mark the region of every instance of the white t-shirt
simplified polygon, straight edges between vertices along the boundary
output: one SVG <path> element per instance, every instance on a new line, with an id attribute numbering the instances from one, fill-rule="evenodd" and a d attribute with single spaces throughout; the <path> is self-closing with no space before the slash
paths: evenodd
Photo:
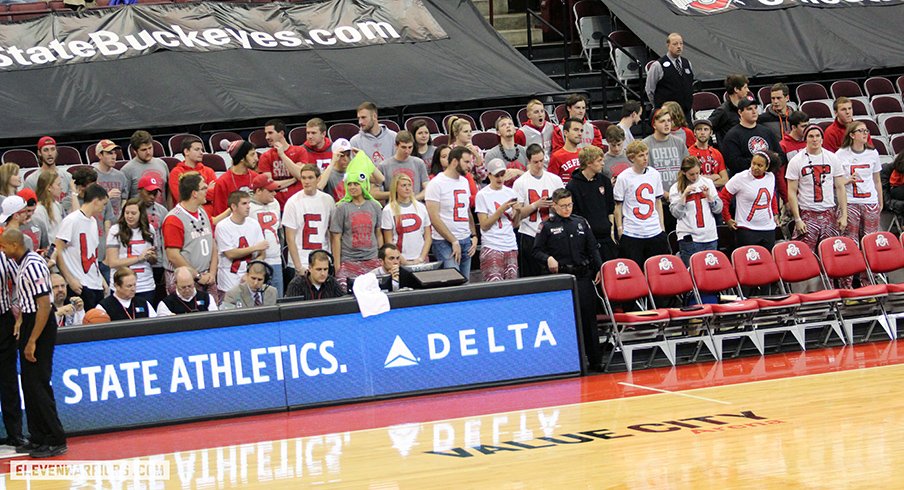
<path id="1" fill-rule="evenodd" d="M 439 202 L 440 207 L 439 216 L 451 234 L 458 240 L 466 239 L 470 236 L 469 213 L 470 191 L 468 180 L 464 177 L 459 177 L 455 179 L 450 178 L 442 172 L 429 182 L 425 194 L 425 201 Z M 437 231 L 434 225 L 431 235 L 434 240 L 446 240 Z"/>
<path id="2" fill-rule="evenodd" d="M 881 163 L 878 152 L 874 149 L 866 149 L 858 154 L 849 147 L 838 150 L 835 154 L 842 164 L 845 176 L 855 175 L 859 178 L 858 182 L 846 184 L 847 204 L 878 204 L 878 193 L 875 186 L 874 175 L 881 172 Z"/>
<path id="3" fill-rule="evenodd" d="M 564 187 L 564 183 L 560 177 L 545 170 L 540 177 L 535 177 L 529 172 L 522 174 L 513 185 L 513 190 L 522 206 L 527 206 L 543 198 L 551 198 L 554 191 Z M 552 208 L 536 210 L 528 216 L 523 218 L 519 227 L 519 232 L 532 237 L 537 235 L 540 224 L 548 218 Z"/>
<path id="4" fill-rule="evenodd" d="M 107 235 L 106 244 L 108 248 L 115 248 L 119 251 L 117 257 L 120 259 L 132 258 L 140 256 L 145 251 L 154 244 L 146 242 L 138 228 L 132 230 L 132 235 L 128 247 L 123 247 L 117 235 L 119 232 L 119 224 L 117 223 L 112 225 Z M 147 261 L 140 261 L 128 267 L 136 274 L 136 291 L 140 293 L 155 290 L 155 284 L 151 264 Z M 109 284 L 113 284 L 113 276 L 115 269 L 111 268 L 110 273 Z"/>
<path id="5" fill-rule="evenodd" d="M 715 200 L 719 200 L 715 186 L 711 180 L 704 177 L 689 185 L 695 190 L 688 196 L 686 202 L 682 203 L 683 195 L 678 189 L 678 182 L 672 185 L 669 192 L 671 205 L 684 207 L 685 213 L 683 217 L 677 220 L 676 229 L 678 238 L 683 239 L 686 235 L 690 234 L 694 242 L 701 243 L 716 241 L 718 238 L 715 219 L 713 215 L 711 202 L 707 199 L 708 194 L 714 196 Z"/>
<path id="6" fill-rule="evenodd" d="M 281 244 L 278 236 L 278 232 L 280 225 L 280 211 L 279 202 L 274 199 L 270 204 L 261 204 L 252 200 L 250 204 L 250 213 L 248 219 L 257 222 L 261 229 L 264 237 L 270 244 L 263 260 L 266 264 L 282 266 L 281 251 Z"/>
<path id="7" fill-rule="evenodd" d="M 331 213 L 336 207 L 335 202 L 331 196 L 321 191 L 310 197 L 302 191 L 295 194 L 286 201 L 283 212 L 283 226 L 296 231 L 295 244 L 287 244 L 296 247 L 302 264 L 293 264 L 291 254 L 288 257 L 288 266 L 294 268 L 307 267 L 308 256 L 313 251 L 322 249 L 328 252 L 332 251 L 328 233 Z"/>
<path id="8" fill-rule="evenodd" d="M 798 180 L 798 205 L 801 210 L 816 211 L 823 211 L 835 207 L 836 203 L 835 198 L 834 177 L 840 177 L 844 175 L 844 168 L 834 153 L 823 149 L 818 155 L 811 155 L 805 149 L 798 153 L 788 164 L 786 171 L 786 180 Z"/>
<path id="9" fill-rule="evenodd" d="M 755 178 L 748 169 L 733 176 L 726 184 L 724 189 L 735 197 L 735 212 L 734 219 L 738 227 L 750 230 L 761 231 L 775 230 L 776 226 L 774 218 L 773 202 L 775 189 L 775 177 L 773 173 L 767 171 L 762 178 Z"/>
<path id="10" fill-rule="evenodd" d="M 417 200 L 407 204 L 400 204 L 400 218 L 398 228 L 396 224 L 396 218 L 392 210 L 392 206 L 388 204 L 383 208 L 381 219 L 381 230 L 392 230 L 392 242 L 400 249 L 402 257 L 408 260 L 415 260 L 419 258 L 424 246 L 424 228 L 431 224 L 426 207 Z"/>
<path id="11" fill-rule="evenodd" d="M 62 221 L 57 231 L 55 238 L 63 240 L 68 245 L 62 252 L 63 260 L 68 271 L 81 285 L 93 290 L 103 290 L 103 281 L 98 266 L 99 227 L 95 218 L 87 216 L 79 210 L 66 216 Z"/>
<path id="12" fill-rule="evenodd" d="M 230 217 L 218 223 L 215 232 L 216 242 L 219 253 L 217 277 L 217 288 L 223 291 L 228 291 L 239 284 L 241 277 L 246 272 L 248 263 L 252 260 L 252 254 L 235 260 L 228 259 L 225 255 L 225 251 L 252 246 L 264 240 L 263 232 L 256 221 L 247 218 L 242 224 L 235 223 Z"/>
<path id="13" fill-rule="evenodd" d="M 650 238 L 658 235 L 663 232 L 660 222 L 660 217 L 656 207 L 656 201 L 663 195 L 662 180 L 660 173 L 652 167 L 647 167 L 642 175 L 637 173 L 630 167 L 618 175 L 613 191 L 614 200 L 622 203 L 623 227 L 623 234 L 635 238 Z"/>
<path id="14" fill-rule="evenodd" d="M 512 224 L 514 211 L 510 209 L 488 230 L 482 231 L 481 240 L 483 245 L 493 250 L 505 252 L 517 249 L 517 243 Z M 480 190 L 476 196 L 475 206 L 476 212 L 491 215 L 503 204 L 512 199 L 517 199 L 517 194 L 511 189 L 504 186 L 497 191 L 488 186 Z"/>

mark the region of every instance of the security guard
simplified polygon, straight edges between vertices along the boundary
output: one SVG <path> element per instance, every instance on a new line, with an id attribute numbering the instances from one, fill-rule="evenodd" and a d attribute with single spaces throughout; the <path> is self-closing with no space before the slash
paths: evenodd
<path id="1" fill-rule="evenodd" d="M 577 287 L 585 352 L 590 369 L 601 369 L 602 356 L 596 324 L 597 296 L 595 292 L 595 283 L 599 283 L 599 273 L 602 263 L 597 242 L 588 223 L 583 217 L 572 215 L 573 206 L 572 193 L 566 189 L 557 189 L 552 196 L 554 214 L 543 224 L 536 237 L 532 253 L 534 258 L 542 264 L 546 264 L 550 273 L 564 273 L 574 275 L 577 280 Z"/>

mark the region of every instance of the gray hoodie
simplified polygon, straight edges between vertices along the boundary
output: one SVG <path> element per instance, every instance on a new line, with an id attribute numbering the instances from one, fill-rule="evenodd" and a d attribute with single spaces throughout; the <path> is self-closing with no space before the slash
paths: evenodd
<path id="1" fill-rule="evenodd" d="M 377 166 L 394 155 L 396 132 L 389 129 L 384 124 L 379 124 L 380 130 L 379 134 L 375 136 L 369 133 L 361 131 L 356 135 L 351 138 L 350 143 L 353 148 L 357 148 L 363 150 Z"/>

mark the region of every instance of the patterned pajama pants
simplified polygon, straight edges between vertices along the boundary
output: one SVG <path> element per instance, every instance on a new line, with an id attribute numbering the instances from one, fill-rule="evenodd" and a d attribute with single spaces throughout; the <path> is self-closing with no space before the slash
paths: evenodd
<path id="1" fill-rule="evenodd" d="M 498 281 L 518 278 L 518 251 L 514 250 L 505 252 L 491 249 L 487 247 L 482 247 L 480 255 L 480 268 L 484 282 Z"/>

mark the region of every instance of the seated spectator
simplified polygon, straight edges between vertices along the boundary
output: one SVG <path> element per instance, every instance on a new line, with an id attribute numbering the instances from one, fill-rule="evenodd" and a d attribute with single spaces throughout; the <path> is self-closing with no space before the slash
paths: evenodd
<path id="1" fill-rule="evenodd" d="M 547 170 L 551 173 L 560 177 L 565 185 L 570 181 L 572 173 L 580 167 L 578 155 L 583 130 L 581 121 L 574 119 L 569 119 L 564 122 L 562 126 L 564 133 L 564 142 L 561 148 L 555 150 L 549 160 L 549 164 Z"/>
<path id="2" fill-rule="evenodd" d="M 548 163 L 549 157 L 551 156 L 554 125 L 546 120 L 546 112 L 543 103 L 538 100 L 534 99 L 527 103 L 526 108 L 527 122 L 516 131 L 514 138 L 516 144 L 526 147 L 532 144 L 537 144 L 541 146 L 544 154 L 544 163 Z"/>
<path id="3" fill-rule="evenodd" d="M 775 230 L 779 223 L 779 211 L 776 191 L 775 176 L 769 169 L 776 166 L 778 156 L 770 152 L 756 152 L 751 160 L 749 169 L 734 175 L 721 190 L 719 196 L 723 203 L 722 216 L 726 224 L 736 232 L 736 246 L 759 245 L 771 250 L 775 242 Z M 734 200 L 734 219 L 731 215 L 732 201 Z"/>
<path id="4" fill-rule="evenodd" d="M 631 130 L 633 126 L 640 123 L 643 110 L 643 108 L 640 102 L 635 100 L 627 100 L 622 107 L 621 117 L 617 125 L 617 126 L 623 130 L 623 136 L 625 145 L 626 145 L 633 141 L 634 137 Z"/>
<path id="5" fill-rule="evenodd" d="M 217 311 L 217 304 L 213 295 L 203 290 L 199 290 L 195 287 L 196 281 L 196 272 L 191 268 L 186 266 L 176 267 L 172 275 L 174 276 L 174 292 L 165 297 L 158 305 L 157 316 L 168 316 L 196 312 Z"/>
<path id="6" fill-rule="evenodd" d="M 391 179 L 397 175 L 404 174 L 412 178 L 414 199 L 422 201 L 427 182 L 429 182 L 426 165 L 420 158 L 412 156 L 414 145 L 414 138 L 411 133 L 406 130 L 402 130 L 396 135 L 395 153 L 384 161 L 380 166 L 381 171 L 385 178 L 382 188 L 372 187 L 372 194 L 375 199 L 382 201 L 388 200 Z"/>
<path id="7" fill-rule="evenodd" d="M 882 169 L 880 176 L 884 204 L 884 208 L 895 214 L 900 220 L 904 219 L 904 152 L 897 155 L 892 163 L 885 164 Z"/>
<path id="8" fill-rule="evenodd" d="M 119 267 L 113 275 L 113 293 L 99 302 L 96 308 L 104 312 L 109 316 L 111 321 L 130 320 L 138 318 L 153 318 L 158 315 L 149 302 L 136 296 L 136 273 L 128 267 Z"/>
<path id="9" fill-rule="evenodd" d="M 154 141 L 152 136 L 149 132 L 142 130 L 136 130 L 130 138 L 131 148 L 136 154 L 120 169 L 130 183 L 129 197 L 138 196 L 142 178 L 151 173 L 156 174 L 161 191 L 157 198 L 156 202 L 162 205 L 168 202 L 162 190 L 166 188 L 169 169 L 166 163 L 161 159 L 154 156 Z M 178 197 L 171 196 L 169 202 L 172 203 L 178 201 Z"/>
<path id="10" fill-rule="evenodd" d="M 279 234 L 281 222 L 281 213 L 279 204 L 275 197 L 277 185 L 269 176 L 260 174 L 252 182 L 253 195 L 251 200 L 249 219 L 258 223 L 265 239 L 269 242 L 269 247 L 264 255 L 263 261 L 273 269 L 269 283 L 276 289 L 278 299 L 283 296 L 284 284 L 282 257 L 282 249 Z M 316 191 L 316 176 L 312 176 L 310 186 Z M 302 173 L 302 183 L 304 187 L 304 177 Z M 300 195 L 304 193 L 296 193 Z"/>
<path id="11" fill-rule="evenodd" d="M 561 124 L 554 127 L 553 137 L 551 151 L 553 154 L 564 146 L 565 142 L 565 122 L 569 119 L 575 119 L 581 122 L 581 139 L 577 145 L 578 150 L 592 144 L 602 149 L 603 145 L 602 136 L 598 128 L 589 122 L 586 116 L 587 111 L 589 107 L 589 101 L 586 96 L 579 94 L 572 94 L 567 97 L 565 101 L 566 115 Z"/>
<path id="12" fill-rule="evenodd" d="M 723 203 L 718 197 L 716 188 L 712 180 L 702 176 L 700 161 L 695 156 L 687 156 L 683 161 L 677 182 L 670 189 L 670 211 L 677 221 L 676 231 L 679 245 L 680 255 L 685 265 L 689 266 L 690 258 L 694 253 L 705 250 L 716 250 L 718 246 L 718 239 L 714 214 L 720 213 Z"/>
<path id="13" fill-rule="evenodd" d="M 285 234 L 285 242 L 288 249 L 288 281 L 298 274 L 303 274 L 307 263 L 309 254 L 316 250 L 322 249 L 328 252 L 332 249 L 329 237 L 329 231 L 331 215 L 336 206 L 332 197 L 318 189 L 319 169 L 312 165 L 304 165 L 301 171 L 302 192 L 297 193 L 287 201 L 284 208 L 283 223 Z M 348 165 L 348 157 L 334 151 L 332 163 L 325 172 L 335 172 L 338 165 L 343 165 L 343 171 L 332 175 L 344 175 L 344 167 Z M 345 139 L 338 139 L 333 148 L 341 143 Z M 345 190 L 344 183 L 341 190 L 344 196 Z"/>
<path id="14" fill-rule="evenodd" d="M 272 306 L 276 304 L 277 292 L 275 288 L 268 284 L 267 280 L 270 273 L 265 262 L 253 261 L 248 267 L 240 282 L 226 293 L 222 305 L 222 309 L 237 309 L 261 306 Z"/>
<path id="15" fill-rule="evenodd" d="M 136 275 L 136 297 L 149 303 L 153 301 L 156 286 L 152 269 L 152 265 L 157 263 L 157 250 L 154 243 L 159 242 L 149 225 L 145 208 L 142 204 L 141 198 L 133 198 L 128 200 L 117 223 L 111 226 L 106 240 L 107 250 L 106 258 L 108 266 L 114 270 L 124 267 L 132 269 Z"/>
<path id="16" fill-rule="evenodd" d="M 107 283 L 100 270 L 98 261 L 101 229 L 95 217 L 109 204 L 106 190 L 96 184 L 85 187 L 83 203 L 80 209 L 66 216 L 61 223 L 55 236 L 55 244 L 58 257 L 57 264 L 69 287 L 71 295 L 80 296 L 84 302 L 86 310 L 94 308 L 103 298 Z"/>
<path id="17" fill-rule="evenodd" d="M 345 295 L 345 291 L 331 272 L 332 267 L 332 258 L 330 254 L 322 250 L 318 250 L 311 253 L 308 257 L 308 266 L 304 274 L 298 275 L 292 279 L 287 287 L 286 296 L 303 300 L 311 300 L 337 298 Z"/>
<path id="18" fill-rule="evenodd" d="M 53 295 L 55 321 L 59 327 L 74 326 L 82 325 L 85 314 L 84 303 L 78 296 L 69 297 L 67 291 L 67 285 L 64 278 L 60 274 L 52 273 L 51 280 Z"/>
<path id="19" fill-rule="evenodd" d="M 180 179 L 183 174 L 190 172 L 197 172 L 206 184 L 206 193 L 204 197 L 203 207 L 208 216 L 212 219 L 216 216 L 213 212 L 213 203 L 215 192 L 215 186 L 217 178 L 214 170 L 204 165 L 202 161 L 204 151 L 202 141 L 194 136 L 183 138 L 181 146 L 184 159 L 169 173 L 168 180 L 169 189 L 174 201 L 186 199 L 179 194 L 180 188 Z"/>
<path id="20" fill-rule="evenodd" d="M 694 135 L 695 139 L 694 144 L 688 148 L 689 155 L 696 157 L 700 162 L 702 175 L 712 181 L 718 190 L 728 181 L 728 175 L 723 156 L 721 152 L 711 146 L 712 128 L 710 121 L 707 119 L 699 119 L 694 121 Z"/>
<path id="21" fill-rule="evenodd" d="M 373 102 L 363 102 L 357 108 L 356 113 L 360 132 L 352 137 L 350 143 L 352 147 L 357 148 L 364 152 L 376 165 L 380 164 L 392 154 L 395 142 L 396 132 L 387 128 L 378 119 L 378 108 Z"/>
<path id="22" fill-rule="evenodd" d="M 40 175 L 46 172 L 56 173 L 61 178 L 59 191 L 55 196 L 58 200 L 62 201 L 66 200 L 73 191 L 72 180 L 71 176 L 67 170 L 56 165 L 56 160 L 58 153 L 56 146 L 56 141 L 51 136 L 44 136 L 39 139 L 37 146 L 37 157 L 39 165 L 38 171 L 34 172 L 25 179 L 25 187 L 33 190 L 38 194 L 39 198 L 41 193 L 38 188 L 38 182 Z"/>
<path id="23" fill-rule="evenodd" d="M 306 126 L 306 139 L 303 145 L 306 153 L 303 163 L 308 164 L 314 164 L 321 172 L 330 165 L 332 158 L 332 142 L 327 135 L 327 127 L 322 118 L 312 118 L 307 121 Z"/>
<path id="24" fill-rule="evenodd" d="M 823 146 L 826 150 L 834 153 L 841 147 L 847 127 L 854 120 L 853 105 L 849 98 L 842 96 L 833 101 L 833 106 L 836 116 L 833 122 L 825 131 Z M 871 147 L 873 144 L 871 136 L 867 133 L 867 142 Z"/>
<path id="25" fill-rule="evenodd" d="M 453 148 L 449 156 L 449 163 L 443 173 L 436 176 L 428 185 L 425 197 L 426 205 L 432 228 L 432 252 L 443 264 L 443 268 L 458 270 L 467 281 L 470 274 L 471 258 L 477 250 L 477 236 L 472 214 L 466 204 L 471 201 L 471 190 L 466 177 L 470 173 L 473 156 L 471 150 L 462 146 Z M 537 147 L 538 152 L 543 152 Z"/>
<path id="26" fill-rule="evenodd" d="M 727 94 L 727 98 L 721 106 L 715 109 L 709 117 L 716 139 L 717 146 L 722 150 L 722 143 L 729 130 L 738 124 L 740 120 L 738 103 L 742 100 L 748 99 L 749 92 L 748 83 L 748 79 L 745 75 L 737 74 L 732 74 L 727 77 L 725 81 L 725 87 Z"/>
<path id="27" fill-rule="evenodd" d="M 424 263 L 428 261 L 428 256 L 432 242 L 432 228 L 426 206 L 420 202 L 413 199 L 413 186 L 411 178 L 405 174 L 399 174 L 394 177 L 390 187 L 389 202 L 383 209 L 381 217 L 381 226 L 384 244 L 391 244 L 397 246 L 401 252 L 401 261 L 403 265 Z"/>
<path id="28" fill-rule="evenodd" d="M 399 291 L 399 272 L 401 257 L 398 247 L 390 243 L 386 243 L 378 250 L 378 255 L 381 265 L 369 271 L 379 277 L 391 276 L 391 291 Z"/>
<path id="29" fill-rule="evenodd" d="M 479 191 L 476 200 L 476 209 L 482 233 L 482 245 L 480 255 L 481 273 L 485 282 L 498 281 L 518 278 L 518 248 L 514 228 L 519 226 L 521 218 L 521 204 L 515 191 L 504 185 L 506 174 L 505 162 L 498 158 L 489 161 L 486 166 L 490 176 L 490 184 Z"/>
<path id="30" fill-rule="evenodd" d="M 258 154 L 253 144 L 243 140 L 237 140 L 230 143 L 227 150 L 233 162 L 232 166 L 216 180 L 213 203 L 213 210 L 214 216 L 218 216 L 225 212 L 230 207 L 228 203 L 229 196 L 236 191 L 251 192 L 253 179 L 259 174 L 255 171 L 258 165 Z"/>
<path id="31" fill-rule="evenodd" d="M 353 171 L 345 174 L 346 197 L 337 204 L 331 215 L 329 229 L 331 236 L 331 248 L 334 258 L 333 264 L 337 269 L 337 278 L 342 285 L 349 278 L 354 278 L 367 272 L 379 265 L 378 250 L 383 243 L 380 222 L 382 208 L 378 202 L 371 197 L 368 189 L 369 185 L 367 174 Z"/>
<path id="32" fill-rule="evenodd" d="M 306 150 L 300 146 L 290 145 L 286 138 L 286 125 L 281 119 L 271 119 L 265 123 L 264 128 L 266 139 L 271 148 L 262 154 L 258 163 L 259 173 L 270 174 L 271 179 L 277 183 L 278 187 L 276 198 L 282 208 L 291 196 L 301 190 L 301 186 L 297 179 L 299 175 L 301 165 L 305 163 L 308 158 Z"/>
<path id="33" fill-rule="evenodd" d="M 590 145 L 581 150 L 579 154 L 580 168 L 573 173 L 573 177 L 566 187 L 572 194 L 574 215 L 582 217 L 586 219 L 599 246 L 599 253 L 604 261 L 613 259 L 617 257 L 617 248 L 612 238 L 612 222 L 615 203 L 613 197 L 613 186 L 610 178 L 604 175 L 604 159 L 603 152 L 600 148 Z M 623 133 L 621 129 L 616 126 L 609 126 L 619 132 Z M 617 142 L 616 146 L 621 146 L 621 142 Z"/>
<path id="34" fill-rule="evenodd" d="M 221 222 L 215 229 L 215 237 L 220 256 L 218 260 L 217 283 L 221 296 L 238 285 L 250 262 L 263 256 L 269 247 L 269 243 L 264 237 L 259 224 L 255 221 L 247 219 L 250 213 L 250 195 L 243 191 L 236 191 L 230 194 L 228 201 L 231 213 L 229 217 Z"/>
<path id="35" fill-rule="evenodd" d="M 421 159 L 428 164 L 432 161 L 436 148 L 432 142 L 432 136 L 426 122 L 422 119 L 414 121 L 411 125 L 411 131 L 414 137 L 415 143 L 412 155 Z"/>
<path id="36" fill-rule="evenodd" d="M 619 240 L 619 257 L 633 259 L 637 264 L 642 264 L 651 256 L 670 253 L 665 230 L 662 197 L 662 178 L 656 169 L 648 166 L 649 151 L 643 141 L 634 140 L 626 149 L 626 154 L 632 165 L 618 175 L 613 191 L 615 203 L 614 222 Z"/>
<path id="37" fill-rule="evenodd" d="M 121 214 L 122 203 L 129 199 L 131 186 L 129 180 L 121 170 L 115 168 L 117 157 L 116 149 L 122 149 L 108 138 L 97 143 L 95 150 L 98 160 L 95 164 L 96 176 L 96 183 L 105 189 L 108 193 L 112 214 L 111 222 L 117 220 Z"/>
<path id="38" fill-rule="evenodd" d="M 771 103 L 759 117 L 759 122 L 772 131 L 776 136 L 780 140 L 784 139 L 785 135 L 791 130 L 791 124 L 789 120 L 792 109 L 788 106 L 789 98 L 789 87 L 783 83 L 777 83 L 772 86 L 770 91 Z"/>
<path id="39" fill-rule="evenodd" d="M 677 102 L 671 101 L 667 101 L 662 106 L 671 115 L 672 129 L 671 134 L 685 143 L 688 148 L 693 145 L 696 140 L 693 130 L 688 127 L 685 113 Z"/>
<path id="40" fill-rule="evenodd" d="M 507 172 L 506 177 L 506 185 L 511 187 L 516 179 L 522 175 L 526 171 L 527 163 L 526 148 L 515 143 L 514 138 L 516 129 L 513 120 L 508 116 L 501 116 L 495 123 L 495 128 L 500 140 L 500 144 L 492 148 L 485 153 L 484 158 L 487 162 L 498 157 L 506 163 Z"/>

